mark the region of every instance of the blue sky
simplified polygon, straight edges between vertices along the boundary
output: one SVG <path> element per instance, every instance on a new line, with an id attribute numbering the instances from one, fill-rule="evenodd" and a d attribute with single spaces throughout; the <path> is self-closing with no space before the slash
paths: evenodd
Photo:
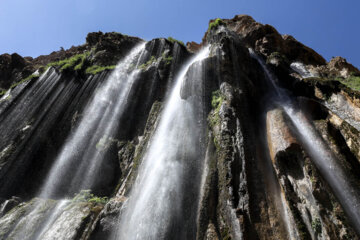
<path id="1" fill-rule="evenodd" d="M 314 49 L 328 60 L 333 56 L 342 56 L 359 68 L 360 64 L 360 0 L 337 1 L 333 0 L 234 0 L 171 0 L 133 0 L 129 1 L 111 0 L 0 0 L 0 53 L 11 53 L 16 52 L 24 56 L 36 56 L 49 53 L 62 47 L 66 48 L 84 43 L 87 32 L 95 31 L 115 31 L 140 37 L 148 40 L 157 37 L 166 37 L 171 36 L 185 42 L 190 41 L 200 42 L 202 37 L 207 29 L 209 19 L 216 18 L 231 18 L 237 14 L 248 14 L 254 17 L 257 21 L 273 25 L 280 33 L 292 35 L 300 41 Z"/>

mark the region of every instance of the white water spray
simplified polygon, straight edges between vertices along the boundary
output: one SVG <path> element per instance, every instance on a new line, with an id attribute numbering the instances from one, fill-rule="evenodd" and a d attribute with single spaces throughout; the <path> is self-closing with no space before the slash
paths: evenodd
<path id="1" fill-rule="evenodd" d="M 197 121 L 191 104 L 189 101 L 181 99 L 180 94 L 181 86 L 190 67 L 194 64 L 199 64 L 195 68 L 201 75 L 201 63 L 195 63 L 207 57 L 209 53 L 209 46 L 202 50 L 186 65 L 177 78 L 175 85 L 166 104 L 158 127 L 155 134 L 151 140 L 149 148 L 143 159 L 139 174 L 128 201 L 125 205 L 125 209 L 120 221 L 120 225 L 115 236 L 120 239 L 163 239 L 167 236 L 169 229 L 174 222 L 174 218 L 181 218 L 183 207 L 181 201 L 184 189 L 182 189 L 182 184 L 185 168 L 190 168 L 192 163 L 186 162 L 187 159 L 193 161 L 194 156 L 199 156 L 196 147 L 198 143 L 199 130 L 196 125 Z"/>
<path id="2" fill-rule="evenodd" d="M 334 194 L 338 199 L 353 226 L 358 233 L 360 233 L 360 200 L 359 191 L 356 184 L 352 184 L 344 169 L 340 166 L 339 161 L 325 143 L 312 124 L 301 111 L 295 110 L 293 101 L 284 89 L 277 86 L 275 78 L 270 72 L 267 67 L 263 62 L 254 52 L 250 52 L 258 61 L 264 70 L 266 76 L 275 88 L 277 95 L 277 99 L 274 100 L 282 107 L 293 123 L 300 137 L 300 139 L 306 150 L 322 175 L 333 190 Z M 308 77 L 307 73 L 300 67 L 298 70 L 303 77 Z"/>
<path id="3" fill-rule="evenodd" d="M 291 69 L 292 69 L 299 74 L 304 78 L 316 77 L 316 75 L 310 72 L 304 64 L 300 62 L 294 62 L 290 64 Z"/>
<path id="4" fill-rule="evenodd" d="M 68 178 L 67 173 L 76 166 L 77 170 L 71 180 L 72 192 L 75 192 L 85 188 L 91 188 L 94 179 L 95 171 L 102 162 L 101 153 L 101 149 L 96 149 L 96 144 L 100 139 L 105 138 L 105 142 L 110 140 L 109 138 L 116 127 L 117 122 L 120 116 L 123 112 L 125 103 L 132 85 L 136 78 L 137 71 L 135 70 L 129 75 L 127 71 L 134 62 L 139 59 L 139 55 L 144 49 L 146 43 L 143 43 L 131 51 L 131 52 L 124 60 L 119 63 L 114 71 L 101 88 L 96 93 L 84 112 L 83 117 L 74 134 L 68 139 L 50 171 L 41 192 L 40 196 L 46 198 L 52 196 L 62 182 Z"/>
<path id="5" fill-rule="evenodd" d="M 337 159 L 318 134 L 314 127 L 301 111 L 296 111 L 290 106 L 284 106 L 284 109 L 294 124 L 302 139 L 305 148 L 317 167 L 332 189 L 349 218 L 357 232 L 360 232 L 360 199 L 359 192 L 354 184 L 352 184 L 343 168 L 340 165 Z"/>
<path id="6" fill-rule="evenodd" d="M 58 229 L 63 224 L 72 224 L 63 222 L 67 216 L 63 216 L 64 208 L 70 200 L 60 200 L 55 206 L 46 210 L 47 214 L 42 213 L 45 205 L 52 203 L 52 200 L 44 200 L 52 197 L 59 191 L 60 186 L 65 185 L 65 189 L 60 190 L 65 192 L 60 196 L 66 196 L 69 192 L 74 193 L 86 188 L 91 188 L 96 178 L 97 170 L 100 165 L 104 164 L 102 160 L 104 156 L 100 150 L 95 147 L 96 143 L 101 139 L 106 138 L 105 141 L 117 131 L 119 118 L 123 114 L 130 90 L 137 77 L 138 70 L 132 70 L 130 74 L 128 69 L 136 69 L 137 65 L 145 47 L 145 42 L 132 50 L 130 54 L 122 61 L 117 66 L 113 73 L 105 80 L 100 89 L 98 89 L 90 103 L 86 106 L 83 116 L 75 131 L 66 142 L 61 152 L 55 161 L 41 190 L 39 196 L 42 198 L 35 202 L 32 210 L 14 227 L 14 231 L 10 233 L 10 237 L 14 235 L 18 239 L 52 239 L 59 234 Z M 81 221 L 81 215 L 74 219 L 74 221 Z M 75 231 L 69 230 L 67 234 L 74 234 Z M 70 172 L 76 173 L 74 174 L 67 174 Z M 70 186 L 63 183 L 70 183 Z M 134 68 L 130 68 L 133 63 Z M 24 224 L 27 222 L 31 224 Z"/>

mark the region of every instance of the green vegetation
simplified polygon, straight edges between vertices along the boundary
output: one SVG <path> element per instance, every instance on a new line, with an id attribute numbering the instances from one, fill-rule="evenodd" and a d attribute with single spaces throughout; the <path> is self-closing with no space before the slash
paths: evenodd
<path id="1" fill-rule="evenodd" d="M 8 90 L 1 90 L 0 92 L 0 96 L 4 95 L 9 89 L 12 89 L 21 84 L 31 80 L 39 78 L 39 75 L 31 74 L 33 75 L 30 75 L 27 77 L 16 83 L 12 84 Z"/>
<path id="2" fill-rule="evenodd" d="M 156 60 L 155 56 L 151 56 L 151 58 L 145 63 L 139 66 L 139 68 L 143 70 L 150 66 L 150 65 L 156 61 Z"/>
<path id="3" fill-rule="evenodd" d="M 224 98 L 221 93 L 220 90 L 217 90 L 212 93 L 212 99 L 211 103 L 213 110 L 209 118 L 209 122 L 211 126 L 214 126 L 219 125 L 221 120 L 219 114 L 220 108 L 224 100 Z M 215 146 L 217 146 L 216 138 L 214 138 L 215 140 Z"/>
<path id="4" fill-rule="evenodd" d="M 0 96 L 4 95 L 8 90 L 1 89 L 0 92 Z"/>
<path id="5" fill-rule="evenodd" d="M 306 78 L 306 81 L 309 81 L 314 83 L 318 82 L 319 83 L 327 84 L 328 81 L 331 85 L 331 81 L 335 82 L 339 82 L 344 86 L 354 91 L 360 92 L 360 76 L 352 75 L 350 75 L 350 76 L 346 78 L 338 76 L 339 77 L 331 77 L 325 78 L 327 77 L 322 78 L 318 77 L 314 77 Z"/>
<path id="6" fill-rule="evenodd" d="M 360 76 L 351 75 L 350 77 L 346 78 L 345 79 L 340 77 L 336 78 L 336 80 L 340 82 L 346 86 L 356 91 L 360 91 Z"/>
<path id="7" fill-rule="evenodd" d="M 208 31 L 209 31 L 216 28 L 221 25 L 224 25 L 224 22 L 219 18 L 216 19 L 212 22 L 209 24 Z"/>
<path id="8" fill-rule="evenodd" d="M 12 89 L 19 85 L 23 83 L 34 79 L 39 78 L 39 75 L 32 74 L 18 82 L 11 85 L 10 89 Z"/>
<path id="9" fill-rule="evenodd" d="M 183 46 L 185 46 L 184 42 L 173 38 L 172 37 L 168 37 L 167 40 L 173 43 L 177 43 Z"/>
<path id="10" fill-rule="evenodd" d="M 315 218 L 312 222 L 311 225 L 313 229 L 315 232 L 315 233 L 319 234 L 320 232 L 321 234 L 322 228 L 321 222 L 319 218 Z"/>
<path id="11" fill-rule="evenodd" d="M 167 65 L 171 64 L 171 63 L 173 59 L 173 57 L 171 56 L 169 56 L 165 58 L 164 58 L 166 66 Z"/>
<path id="12" fill-rule="evenodd" d="M 0 88 L 0 96 L 5 94 L 7 90 L 7 89 Z"/>
<path id="13" fill-rule="evenodd" d="M 314 187 L 315 183 L 316 185 L 316 180 L 314 176 L 311 175 L 310 178 L 310 180 Z"/>
<path id="14" fill-rule="evenodd" d="M 221 239 L 225 240 L 229 240 L 233 239 L 231 237 L 231 230 L 226 224 L 221 230 Z"/>
<path id="15" fill-rule="evenodd" d="M 171 56 L 166 57 L 166 53 L 164 51 L 162 55 L 163 56 L 161 56 L 165 62 L 166 65 L 172 64 L 171 63 L 173 59 L 173 57 Z"/>
<path id="16" fill-rule="evenodd" d="M 221 95 L 220 90 L 217 90 L 212 93 L 212 99 L 211 104 L 213 108 L 213 109 L 217 109 L 220 108 L 221 104 L 222 104 L 223 98 Z"/>
<path id="17" fill-rule="evenodd" d="M 47 64 L 45 69 L 49 68 L 50 67 L 60 67 L 61 72 L 62 71 L 67 70 L 81 70 L 87 57 L 91 54 L 90 53 L 89 51 L 83 52 L 85 53 L 75 55 L 69 58 Z"/>
<path id="18" fill-rule="evenodd" d="M 81 190 L 80 193 L 76 194 L 72 200 L 72 202 L 86 202 L 93 203 L 106 204 L 108 201 L 108 197 L 100 197 L 96 196 L 90 192 L 92 191 L 90 190 Z"/>
<path id="19" fill-rule="evenodd" d="M 116 68 L 116 65 L 104 66 L 93 65 L 93 66 L 88 67 L 85 71 L 86 74 L 90 74 L 94 75 L 106 70 L 112 70 Z"/>

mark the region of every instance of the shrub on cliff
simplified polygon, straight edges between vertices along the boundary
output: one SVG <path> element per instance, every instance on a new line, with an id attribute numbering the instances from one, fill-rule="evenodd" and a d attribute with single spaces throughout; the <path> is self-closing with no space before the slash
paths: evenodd
<path id="1" fill-rule="evenodd" d="M 214 29 L 221 25 L 224 25 L 224 22 L 219 18 L 215 19 L 214 21 L 210 22 L 208 29 L 209 32 L 211 29 Z"/>

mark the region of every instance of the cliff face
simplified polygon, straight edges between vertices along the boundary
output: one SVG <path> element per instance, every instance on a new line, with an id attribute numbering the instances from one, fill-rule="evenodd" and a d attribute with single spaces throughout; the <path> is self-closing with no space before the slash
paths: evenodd
<path id="1" fill-rule="evenodd" d="M 245 15 L 239 15 L 231 19 L 211 20 L 202 42 L 184 44 L 171 38 L 146 41 L 117 33 L 89 33 L 83 45 L 36 58 L 23 58 L 16 54 L 4 54 L 0 56 L 0 85 L 2 89 L 0 103 L 0 239 L 274 239 L 359 239 L 360 233 L 360 123 L 360 71 L 340 56 L 328 62 L 313 50 L 288 35 L 281 35 L 271 25 L 264 25 Z"/>

